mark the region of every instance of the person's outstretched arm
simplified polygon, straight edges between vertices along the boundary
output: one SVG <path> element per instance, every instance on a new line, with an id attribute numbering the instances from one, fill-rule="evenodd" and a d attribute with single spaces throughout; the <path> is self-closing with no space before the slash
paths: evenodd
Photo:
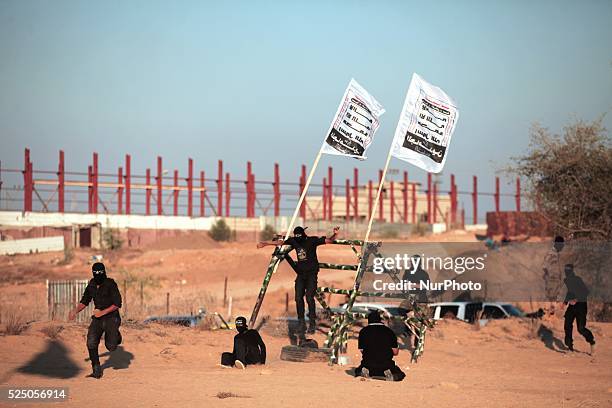
<path id="1" fill-rule="evenodd" d="M 285 244 L 285 241 L 279 239 L 279 240 L 262 241 L 258 242 L 257 247 L 258 249 L 262 248 L 266 246 L 280 246 Z"/>
<path id="2" fill-rule="evenodd" d="M 330 237 L 326 237 L 325 242 L 325 244 L 331 244 L 336 238 L 341 227 L 337 226 L 333 229 L 333 233 Z"/>

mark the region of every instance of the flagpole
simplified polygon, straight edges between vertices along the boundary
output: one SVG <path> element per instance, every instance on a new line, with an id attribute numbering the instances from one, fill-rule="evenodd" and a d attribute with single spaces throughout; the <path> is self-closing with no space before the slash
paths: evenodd
<path id="1" fill-rule="evenodd" d="M 386 161 L 381 177 L 374 203 L 372 207 L 372 211 L 371 211 L 364 241 L 364 245 L 366 245 L 369 239 L 374 217 L 380 198 L 386 176 L 392 155 L 393 145 L 392 142 Z"/>

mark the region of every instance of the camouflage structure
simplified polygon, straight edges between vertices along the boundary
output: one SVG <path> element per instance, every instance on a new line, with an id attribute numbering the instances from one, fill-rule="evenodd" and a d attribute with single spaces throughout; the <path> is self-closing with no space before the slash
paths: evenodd
<path id="1" fill-rule="evenodd" d="M 415 300 L 413 295 L 404 292 L 401 296 L 396 294 L 364 292 L 360 291 L 361 282 L 366 272 L 372 270 L 368 265 L 368 260 L 372 257 L 383 257 L 377 250 L 381 247 L 381 242 L 368 242 L 365 246 L 363 241 L 357 240 L 335 240 L 333 244 L 350 246 L 360 263 L 354 265 L 323 263 L 318 263 L 321 269 L 356 271 L 355 281 L 352 289 L 339 289 L 327 287 L 319 287 L 315 293 L 315 297 L 322 307 L 326 316 L 330 318 L 332 323 L 323 347 L 331 349 L 330 364 L 337 363 L 339 354 L 345 352 L 352 325 L 359 320 L 368 318 L 366 313 L 353 312 L 353 305 L 358 297 L 369 297 L 403 299 L 410 303 L 411 310 L 406 317 L 392 316 L 384 316 L 384 319 L 402 322 L 416 338 L 415 348 L 412 354 L 411 361 L 415 363 L 424 351 L 424 340 L 427 329 L 433 327 L 433 322 Z M 279 264 L 288 254 L 293 249 L 289 246 L 275 247 L 257 300 L 250 319 L 250 325 L 254 326 L 255 322 L 272 275 L 276 270 Z M 323 293 L 339 294 L 347 296 L 348 300 L 345 309 L 339 313 L 332 310 L 325 300 Z M 385 270 L 395 283 L 400 281 L 399 273 L 394 270 Z M 357 245 L 362 248 L 362 254 L 356 249 Z"/>

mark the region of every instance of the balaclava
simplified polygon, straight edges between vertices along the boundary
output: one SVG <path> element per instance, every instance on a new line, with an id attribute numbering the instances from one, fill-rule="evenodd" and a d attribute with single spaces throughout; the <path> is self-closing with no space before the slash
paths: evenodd
<path id="1" fill-rule="evenodd" d="M 298 226 L 296 227 L 295 227 L 293 232 L 294 234 L 294 238 L 299 242 L 304 241 L 306 237 L 305 228 L 301 227 L 302 226 Z"/>
<path id="2" fill-rule="evenodd" d="M 574 265 L 572 264 L 566 264 L 564 268 L 564 271 L 566 278 L 569 278 L 574 276 Z"/>
<path id="3" fill-rule="evenodd" d="M 94 282 L 98 285 L 102 284 L 106 278 L 106 273 L 104 264 L 100 262 L 97 262 L 92 265 L 92 271 Z"/>
<path id="4" fill-rule="evenodd" d="M 242 333 L 248 330 L 247 321 L 245 317 L 241 316 L 240 316 L 235 319 L 235 324 L 236 330 L 240 333 Z"/>
<path id="5" fill-rule="evenodd" d="M 554 239 L 553 247 L 556 252 L 561 252 L 564 247 L 565 243 L 564 238 L 561 236 L 556 236 Z"/>
<path id="6" fill-rule="evenodd" d="M 383 322 L 382 321 L 380 313 L 378 310 L 372 310 L 368 315 L 368 324 L 379 323 Z"/>

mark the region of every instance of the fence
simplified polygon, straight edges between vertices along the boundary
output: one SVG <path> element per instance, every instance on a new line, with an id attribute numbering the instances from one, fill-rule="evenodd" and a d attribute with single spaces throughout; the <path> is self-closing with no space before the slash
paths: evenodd
<path id="1" fill-rule="evenodd" d="M 80 300 L 89 281 L 87 280 L 46 280 L 47 289 L 48 315 L 49 320 L 67 320 L 70 312 Z M 90 320 L 94 308 L 92 300 L 87 308 L 77 315 L 76 322 L 86 322 Z"/>

